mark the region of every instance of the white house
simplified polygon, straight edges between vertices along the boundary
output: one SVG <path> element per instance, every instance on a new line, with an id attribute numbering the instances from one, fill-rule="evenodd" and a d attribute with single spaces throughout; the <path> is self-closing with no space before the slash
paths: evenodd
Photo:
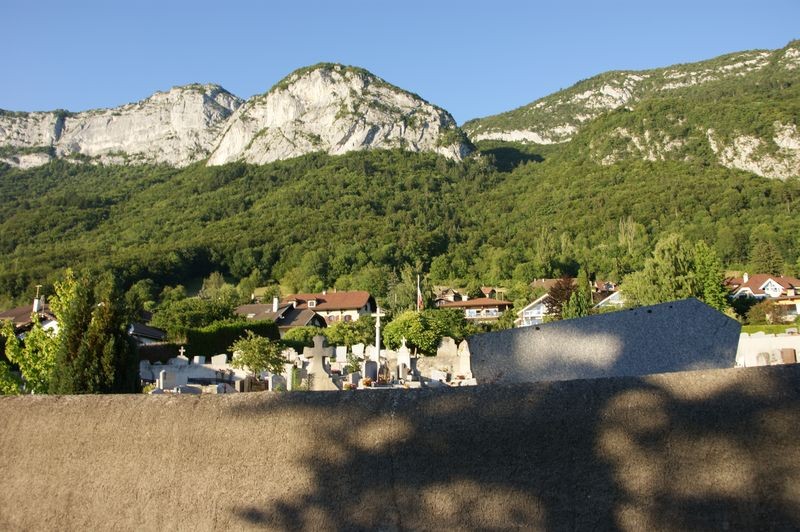
<path id="1" fill-rule="evenodd" d="M 525 327 L 540 324 L 544 322 L 544 318 L 547 314 L 546 300 L 547 300 L 549 294 L 545 293 L 518 312 L 518 317 L 515 321 L 515 327 Z"/>

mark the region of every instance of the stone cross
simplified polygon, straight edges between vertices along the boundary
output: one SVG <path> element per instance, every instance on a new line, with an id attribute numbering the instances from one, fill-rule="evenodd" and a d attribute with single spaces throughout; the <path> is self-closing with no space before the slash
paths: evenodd
<path id="1" fill-rule="evenodd" d="M 185 356 L 185 351 L 186 351 L 184 346 L 181 346 L 179 350 L 179 354 L 182 356 Z"/>
<path id="2" fill-rule="evenodd" d="M 310 361 L 307 370 L 311 378 L 311 391 L 339 390 L 332 381 L 324 366 L 324 357 L 331 357 L 334 352 L 334 347 L 324 347 L 325 337 L 321 335 L 318 335 L 313 338 L 314 343 L 314 347 L 304 349 L 303 353 Z"/>
<path id="3" fill-rule="evenodd" d="M 375 327 L 376 331 L 375 342 L 375 356 L 374 360 L 379 363 L 380 357 L 381 333 L 381 323 L 380 318 L 386 315 L 381 312 L 379 305 L 376 309 L 376 313 L 371 315 L 376 318 Z"/>

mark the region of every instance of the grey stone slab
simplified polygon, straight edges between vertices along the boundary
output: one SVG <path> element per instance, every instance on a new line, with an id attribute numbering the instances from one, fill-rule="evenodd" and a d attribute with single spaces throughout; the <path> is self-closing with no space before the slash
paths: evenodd
<path id="1" fill-rule="evenodd" d="M 469 339 L 472 373 L 479 383 L 552 381 L 621 376 L 634 376 L 694 370 L 734 367 L 741 324 L 695 299 L 678 301 L 582 318 L 476 335 Z"/>

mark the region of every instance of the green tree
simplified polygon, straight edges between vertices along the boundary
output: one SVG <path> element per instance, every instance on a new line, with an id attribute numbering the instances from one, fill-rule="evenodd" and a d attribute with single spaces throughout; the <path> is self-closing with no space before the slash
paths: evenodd
<path id="1" fill-rule="evenodd" d="M 574 279 L 568 276 L 563 276 L 553 285 L 548 292 L 548 297 L 545 301 L 547 312 L 547 316 L 553 319 L 559 320 L 563 318 L 564 309 L 568 304 L 572 295 L 575 290 L 575 284 Z"/>
<path id="2" fill-rule="evenodd" d="M 646 260 L 643 270 L 629 274 L 624 279 L 621 289 L 624 295 L 626 303 L 630 305 L 648 305 L 700 295 L 697 286 L 694 261 L 694 248 L 681 236 L 677 234 L 671 234 L 661 239 L 656 245 L 652 257 Z"/>
<path id="3" fill-rule="evenodd" d="M 434 355 L 443 337 L 448 336 L 458 341 L 466 337 L 470 330 L 462 312 L 452 309 L 428 309 L 422 312 L 410 311 L 404 312 L 387 324 L 383 332 L 383 342 L 389 349 L 396 349 L 400 347 L 404 337 L 409 348 L 427 355 Z"/>
<path id="4" fill-rule="evenodd" d="M 231 345 L 228 350 L 233 354 L 231 365 L 236 368 L 246 369 L 259 379 L 262 372 L 280 373 L 283 369 L 283 365 L 286 361 L 282 354 L 282 348 L 280 344 L 265 337 L 259 336 L 248 330 L 245 337 L 240 338 Z"/>
<path id="5" fill-rule="evenodd" d="M 50 392 L 60 394 L 99 393 L 133 393 L 138 391 L 138 360 L 134 346 L 126 331 L 129 320 L 124 304 L 123 294 L 110 273 L 102 274 L 96 281 L 86 273 L 76 277 L 69 269 L 63 281 L 56 284 L 56 293 L 51 303 L 60 327 L 55 357 L 55 368 L 50 385 Z"/>
<path id="6" fill-rule="evenodd" d="M 366 344 L 373 343 L 375 336 L 375 320 L 370 316 L 362 316 L 357 320 L 348 322 L 342 321 L 336 322 L 330 325 L 326 328 L 324 333 L 327 338 L 330 345 L 343 345 L 349 347 L 355 344 L 361 343 Z"/>
<path id="7" fill-rule="evenodd" d="M 722 312 L 724 312 L 729 306 L 727 298 L 727 292 L 724 286 L 725 275 L 720 261 L 714 249 L 708 246 L 703 240 L 696 242 L 694 259 L 695 265 L 695 280 L 699 297 L 703 301 L 710 306 Z"/>
<path id="8" fill-rule="evenodd" d="M 758 239 L 754 244 L 749 253 L 749 263 L 754 273 L 762 273 L 766 274 L 779 275 L 783 273 L 784 263 L 784 259 L 778 247 L 770 240 L 762 239 Z"/>
<path id="9" fill-rule="evenodd" d="M 583 267 L 579 273 L 573 290 L 567 302 L 562 309 L 562 319 L 568 319 L 588 316 L 592 304 L 590 283 L 588 274 Z"/>
<path id="10" fill-rule="evenodd" d="M 12 372 L 8 365 L 4 362 L 0 362 L 0 395 L 15 395 L 20 393 L 20 389 L 21 383 L 17 377 Z"/>
<path id="11" fill-rule="evenodd" d="M 5 337 L 5 351 L 7 359 L 18 367 L 22 376 L 26 391 L 36 393 L 47 393 L 49 388 L 55 364 L 55 355 L 57 344 L 57 337 L 52 331 L 43 329 L 39 321 L 35 315 L 32 329 L 25 336 L 24 341 L 20 341 L 15 334 L 13 323 L 9 321 L 3 321 L 0 330 L 0 336 Z"/>

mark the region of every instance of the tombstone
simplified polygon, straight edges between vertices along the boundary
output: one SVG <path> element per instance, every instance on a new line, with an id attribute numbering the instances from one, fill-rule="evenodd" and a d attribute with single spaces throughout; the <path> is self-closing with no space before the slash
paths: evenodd
<path id="1" fill-rule="evenodd" d="M 364 369 L 363 370 L 364 378 L 368 378 L 375 382 L 377 381 L 378 375 L 378 365 L 376 361 L 370 360 L 365 360 L 363 365 Z"/>
<path id="2" fill-rule="evenodd" d="M 398 366 L 398 372 L 397 376 L 398 380 L 405 381 L 408 379 L 409 375 L 410 369 L 407 365 L 403 363 Z"/>
<path id="3" fill-rule="evenodd" d="M 286 379 L 282 375 L 276 374 L 270 374 L 267 379 L 268 386 L 268 390 L 274 392 L 280 390 L 286 390 L 287 386 Z"/>
<path id="4" fill-rule="evenodd" d="M 457 351 L 457 355 L 458 361 L 456 369 L 455 367 L 456 374 L 460 376 L 464 379 L 472 379 L 471 362 L 471 356 L 468 344 L 464 339 L 459 345 Z"/>
<path id="5" fill-rule="evenodd" d="M 227 354 L 219 354 L 211 357 L 211 365 L 216 368 L 225 367 L 227 366 Z"/>
<path id="6" fill-rule="evenodd" d="M 458 354 L 458 347 L 453 339 L 449 337 L 443 337 L 437 349 L 437 357 L 456 358 Z"/>
<path id="7" fill-rule="evenodd" d="M 325 367 L 325 357 L 330 358 L 334 352 L 334 348 L 324 346 L 325 342 L 325 336 L 318 335 L 313 338 L 315 344 L 313 348 L 306 348 L 303 353 L 310 361 L 307 370 L 309 375 L 310 391 L 334 391 L 339 389 L 333 382 Z"/>
<path id="8" fill-rule="evenodd" d="M 365 354 L 365 358 L 372 361 L 379 362 L 378 357 L 378 350 L 375 346 L 371 345 L 366 346 Z"/>
<path id="9" fill-rule="evenodd" d="M 775 349 L 770 352 L 769 357 L 769 365 L 781 365 L 783 364 L 783 360 L 781 356 L 781 352 L 779 350 Z"/>
<path id="10" fill-rule="evenodd" d="M 339 363 L 347 363 L 347 346 L 335 346 L 335 361 Z"/>
<path id="11" fill-rule="evenodd" d="M 392 377 L 392 373 L 390 368 L 387 363 L 384 363 L 379 366 L 378 375 L 378 381 L 382 384 L 390 384 Z"/>
<path id="12" fill-rule="evenodd" d="M 194 364 L 201 365 L 205 364 L 205 356 L 194 356 L 193 359 L 192 363 Z"/>
<path id="13" fill-rule="evenodd" d="M 353 385 L 358 385 L 361 379 L 362 373 L 357 371 L 352 373 L 348 375 L 349 383 Z"/>
<path id="14" fill-rule="evenodd" d="M 157 380 L 158 375 L 154 373 L 153 369 L 149 361 L 145 360 L 141 360 L 139 364 L 139 375 L 141 380 L 153 381 Z"/>
<path id="15" fill-rule="evenodd" d="M 171 389 L 175 387 L 176 383 L 175 384 L 174 374 L 166 371 L 167 370 L 161 370 L 159 374 L 158 383 L 158 388 L 163 390 L 167 389 Z"/>
<path id="16" fill-rule="evenodd" d="M 358 358 L 363 358 L 364 356 L 365 350 L 365 346 L 362 342 L 358 344 L 354 344 L 351 348 L 352 353 Z"/>
<path id="17" fill-rule="evenodd" d="M 398 378 L 398 367 L 396 359 L 386 359 L 385 365 L 388 371 L 387 377 L 387 381 L 390 382 Z"/>
<path id="18" fill-rule="evenodd" d="M 397 354 L 396 358 L 398 366 L 404 365 L 409 368 L 411 368 L 411 355 L 410 351 L 406 345 L 406 340 L 407 339 L 403 338 L 401 347 L 397 350 Z"/>
<path id="19" fill-rule="evenodd" d="M 781 348 L 781 356 L 784 364 L 793 364 L 797 362 L 796 354 L 796 350 L 793 348 Z"/>
<path id="20" fill-rule="evenodd" d="M 765 366 L 770 365 L 770 354 L 766 352 L 761 352 L 757 354 L 756 359 L 756 365 L 759 366 Z"/>
<path id="21" fill-rule="evenodd" d="M 283 375 L 286 383 L 286 391 L 293 391 L 294 381 L 294 375 L 295 365 L 292 363 L 284 363 L 284 371 Z"/>
<path id="22" fill-rule="evenodd" d="M 480 384 L 548 381 L 633 376 L 711 369 L 734 368 L 741 327 L 739 323 L 696 299 L 682 300 L 598 315 L 475 335 L 468 339 L 472 373 Z"/>

